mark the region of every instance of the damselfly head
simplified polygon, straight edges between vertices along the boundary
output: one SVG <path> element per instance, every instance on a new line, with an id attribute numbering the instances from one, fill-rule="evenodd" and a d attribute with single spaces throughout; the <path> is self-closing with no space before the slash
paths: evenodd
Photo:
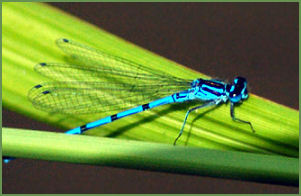
<path id="1" fill-rule="evenodd" d="M 248 98 L 247 83 L 246 79 L 242 77 L 236 77 L 233 84 L 227 84 L 226 89 L 227 96 L 228 96 L 230 101 L 234 103 L 236 103 Z"/>

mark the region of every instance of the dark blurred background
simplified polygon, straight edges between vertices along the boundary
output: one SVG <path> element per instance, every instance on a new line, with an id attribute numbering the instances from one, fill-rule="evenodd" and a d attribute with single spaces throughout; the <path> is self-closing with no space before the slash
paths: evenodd
<path id="1" fill-rule="evenodd" d="M 49 3 L 52 5 L 140 46 L 193 69 L 211 76 L 231 81 L 235 76 L 240 75 L 248 79 L 251 92 L 258 95 L 298 110 L 299 106 L 299 81 L 298 56 L 299 52 L 298 3 Z M 295 187 L 206 177 L 165 173 L 128 169 L 83 165 L 33 160 L 19 159 L 3 166 L 3 193 L 299 193 L 299 188 Z M 55 131 L 62 131 L 39 122 L 34 121 L 3 108 L 2 117 L 3 127 L 15 127 Z"/>

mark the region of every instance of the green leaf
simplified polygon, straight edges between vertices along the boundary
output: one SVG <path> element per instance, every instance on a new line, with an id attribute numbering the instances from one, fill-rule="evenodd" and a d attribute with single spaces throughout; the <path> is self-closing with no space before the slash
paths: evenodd
<path id="1" fill-rule="evenodd" d="M 16 129 L 3 128 L 2 132 L 3 140 L 2 144 L 4 155 L 11 155 L 19 157 L 76 163 L 111 166 L 127 168 L 136 168 L 149 170 L 173 172 L 218 177 L 249 180 L 253 181 L 285 184 L 294 185 L 298 185 L 299 173 L 299 159 L 280 156 L 264 155 L 240 152 L 211 150 L 193 147 L 176 146 L 129 140 L 124 140 L 77 135 L 66 135 L 66 134 Z"/>
<path id="2" fill-rule="evenodd" d="M 2 48 L 3 82 L 2 90 L 4 107 L 35 119 L 42 121 L 67 129 L 75 127 L 111 114 L 110 112 L 97 115 L 74 115 L 52 114 L 37 110 L 32 105 L 27 98 L 27 92 L 34 86 L 49 79 L 34 72 L 33 67 L 39 62 L 65 62 L 65 54 L 55 46 L 55 39 L 65 37 L 105 51 L 116 56 L 122 57 L 143 65 L 178 77 L 190 79 L 208 76 L 203 75 L 132 44 L 94 26 L 60 11 L 45 4 L 37 3 L 6 3 L 3 6 L 2 36 L 3 40 Z M 236 109 L 236 114 L 238 118 L 244 119 L 252 122 L 256 133 L 252 133 L 249 126 L 245 124 L 233 122 L 229 114 L 229 105 L 225 104 L 212 110 L 209 108 L 195 112 L 190 115 L 183 135 L 179 141 L 179 145 L 195 146 L 220 150 L 242 151 L 259 153 L 276 154 L 298 157 L 299 153 L 299 111 L 284 106 L 251 94 L 249 99 Z M 164 106 L 119 120 L 86 133 L 88 135 L 113 137 L 172 144 L 179 131 L 188 108 L 196 103 L 186 105 L 172 105 Z"/>

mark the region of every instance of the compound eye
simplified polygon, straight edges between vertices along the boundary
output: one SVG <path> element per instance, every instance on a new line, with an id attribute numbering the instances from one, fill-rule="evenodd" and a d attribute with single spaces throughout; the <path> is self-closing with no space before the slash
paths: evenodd
<path id="1" fill-rule="evenodd" d="M 229 96 L 230 100 L 235 103 L 241 101 L 242 99 L 246 99 L 248 97 L 248 93 L 246 88 L 247 86 L 247 82 L 245 78 L 241 77 L 236 77 L 234 80 L 234 85 L 233 83 L 234 88 L 231 88 L 231 90 Z"/>
<path id="2" fill-rule="evenodd" d="M 242 95 L 242 99 L 247 99 L 248 97 L 248 92 L 246 88 L 244 92 Z"/>
<path id="3" fill-rule="evenodd" d="M 249 90 L 245 89 L 244 94 L 246 96 L 248 96 L 248 91 Z"/>
<path id="4" fill-rule="evenodd" d="M 234 83 L 237 85 L 244 85 L 245 82 L 246 84 L 246 79 L 242 77 L 237 77 L 234 79 Z"/>

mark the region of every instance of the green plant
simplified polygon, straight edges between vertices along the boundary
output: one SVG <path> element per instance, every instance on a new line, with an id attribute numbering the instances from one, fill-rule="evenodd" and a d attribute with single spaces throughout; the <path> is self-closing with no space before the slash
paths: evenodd
<path id="1" fill-rule="evenodd" d="M 36 3 L 3 3 L 3 43 L 2 47 L 3 53 L 2 60 L 3 70 L 2 74 L 3 80 L 2 90 L 4 107 L 35 119 L 42 121 L 67 129 L 89 122 L 98 118 L 95 114 L 87 115 L 75 115 L 51 114 L 35 109 L 26 97 L 29 89 L 38 84 L 48 80 L 34 71 L 33 66 L 41 61 L 52 62 L 65 62 L 65 54 L 56 47 L 55 40 L 62 37 L 69 38 L 93 47 L 101 49 L 111 54 L 122 57 L 165 73 L 184 78 L 192 79 L 200 77 L 209 77 L 182 66 L 123 40 L 94 26 L 44 4 Z M 294 157 L 299 157 L 299 112 L 295 110 L 251 94 L 250 98 L 235 110 L 238 118 L 247 119 L 253 123 L 256 133 L 252 133 L 249 126 L 241 123 L 234 123 L 229 116 L 229 105 L 225 104 L 207 113 L 206 110 L 192 114 L 189 118 L 184 134 L 178 144 L 198 147 L 201 152 L 203 148 L 227 151 L 232 156 L 233 151 L 241 151 L 257 153 L 283 155 Z M 112 124 L 85 133 L 91 136 L 103 136 L 162 143 L 172 144 L 183 122 L 187 106 L 169 105 L 129 117 Z M 28 157 L 28 152 L 20 151 L 19 145 L 11 134 L 16 133 L 15 137 L 21 140 L 24 135 L 18 131 L 8 129 L 3 136 L 3 155 Z M 37 133 L 31 135 L 34 141 L 45 140 Z M 86 157 L 77 157 L 74 162 L 83 163 L 91 163 L 82 160 Z M 230 163 L 224 159 L 221 163 L 226 167 Z M 245 155 L 251 159 L 256 155 L 250 153 Z M 63 148 L 55 148 L 56 153 L 59 154 Z M 81 143 L 82 136 L 73 141 Z M 148 152 L 155 152 L 156 148 L 152 149 L 152 144 Z M 105 140 L 98 137 L 95 137 L 91 140 Z M 99 115 L 103 116 L 112 114 L 109 112 Z M 274 156 L 280 160 L 286 158 L 279 156 Z M 61 159 L 52 159 L 50 154 L 49 160 L 57 160 L 64 161 Z M 209 160 L 211 153 L 205 153 Z M 42 148 L 52 148 L 51 144 Z M 259 169 L 257 173 L 268 171 Z M 33 144 L 37 150 L 39 144 Z M 233 157 L 241 155 L 233 153 Z M 44 155 L 39 158 L 48 159 Z M 57 136 L 65 139 L 67 136 Z M 185 148 L 174 148 L 183 150 Z M 190 148 L 186 148 L 189 153 Z M 66 161 L 70 161 L 67 156 Z M 120 149 L 124 148 L 120 145 Z"/>

